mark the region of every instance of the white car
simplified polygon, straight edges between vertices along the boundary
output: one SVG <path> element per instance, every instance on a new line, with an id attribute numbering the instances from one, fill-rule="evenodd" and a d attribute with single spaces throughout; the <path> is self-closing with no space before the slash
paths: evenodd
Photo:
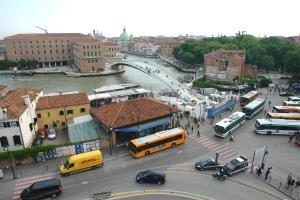
<path id="1" fill-rule="evenodd" d="M 48 133 L 48 139 L 51 140 L 56 138 L 56 133 L 55 129 L 50 129 Z"/>

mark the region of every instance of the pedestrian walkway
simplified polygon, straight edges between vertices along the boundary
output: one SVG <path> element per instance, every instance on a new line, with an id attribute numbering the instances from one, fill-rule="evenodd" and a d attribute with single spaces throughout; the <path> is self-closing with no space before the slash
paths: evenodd
<path id="1" fill-rule="evenodd" d="M 203 135 L 200 137 L 199 137 L 195 134 L 190 135 L 188 136 L 202 145 L 215 152 L 219 154 L 220 156 L 221 157 L 227 161 L 228 161 L 238 156 L 239 154 L 232 150 L 226 146 L 215 141 L 204 135 Z"/>
<path id="2" fill-rule="evenodd" d="M 49 179 L 58 177 L 58 173 L 52 172 L 54 173 L 48 173 L 43 175 L 35 176 L 19 179 L 16 182 L 16 184 L 14 188 L 12 196 L 12 200 L 16 200 L 20 199 L 20 195 L 23 190 L 31 185 L 32 183 L 40 181 Z"/>

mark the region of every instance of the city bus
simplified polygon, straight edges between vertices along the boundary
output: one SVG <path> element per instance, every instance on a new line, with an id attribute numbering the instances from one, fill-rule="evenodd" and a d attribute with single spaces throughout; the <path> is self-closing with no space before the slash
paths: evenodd
<path id="1" fill-rule="evenodd" d="M 266 117 L 268 118 L 275 119 L 287 119 L 296 120 L 300 120 L 300 113 L 276 113 L 268 112 Z"/>
<path id="2" fill-rule="evenodd" d="M 246 118 L 249 119 L 250 119 L 254 116 L 256 115 L 264 109 L 265 100 L 260 98 L 258 98 L 256 99 L 242 108 L 242 111 L 246 114 Z"/>
<path id="3" fill-rule="evenodd" d="M 294 106 L 273 106 L 273 108 L 272 112 L 285 113 L 291 113 L 289 112 L 296 113 L 300 113 L 300 107 Z"/>
<path id="4" fill-rule="evenodd" d="M 291 96 L 293 97 L 289 97 L 288 96 L 287 101 L 293 101 L 300 102 L 300 97 L 296 96 Z"/>
<path id="5" fill-rule="evenodd" d="M 298 132 L 300 128 L 300 124 L 298 120 L 294 120 L 278 119 L 257 119 L 255 124 L 256 132 L 256 133 L 260 134 L 271 135 L 275 134 L 278 135 L 286 135 L 291 136 L 297 133 L 299 133 Z"/>
<path id="6" fill-rule="evenodd" d="M 259 95 L 258 91 L 251 91 L 241 97 L 240 98 L 240 105 L 243 106 L 247 105 L 248 104 L 258 97 L 258 93 Z"/>
<path id="7" fill-rule="evenodd" d="M 169 130 L 158 132 L 154 134 L 135 139 L 131 140 L 129 144 L 130 153 L 133 157 L 138 158 L 140 158 L 147 155 L 172 147 L 174 147 L 185 142 L 186 142 L 186 137 L 187 133 L 184 129 L 180 128 L 175 128 Z"/>
<path id="8" fill-rule="evenodd" d="M 300 106 L 300 102 L 294 101 L 284 101 L 282 105 L 285 106 Z"/>
<path id="9" fill-rule="evenodd" d="M 224 138 L 233 132 L 238 128 L 244 124 L 246 120 L 246 114 L 242 112 L 236 112 L 232 114 L 229 117 L 225 118 L 217 123 L 214 127 L 215 132 L 215 136 L 221 137 Z"/>

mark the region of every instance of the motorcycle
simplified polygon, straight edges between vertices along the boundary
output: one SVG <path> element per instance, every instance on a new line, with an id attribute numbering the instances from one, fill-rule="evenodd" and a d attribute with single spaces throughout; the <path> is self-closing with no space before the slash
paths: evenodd
<path id="1" fill-rule="evenodd" d="M 223 173 L 217 172 L 213 174 L 213 177 L 217 178 L 217 180 L 220 180 L 225 181 L 227 177 L 228 176 Z"/>

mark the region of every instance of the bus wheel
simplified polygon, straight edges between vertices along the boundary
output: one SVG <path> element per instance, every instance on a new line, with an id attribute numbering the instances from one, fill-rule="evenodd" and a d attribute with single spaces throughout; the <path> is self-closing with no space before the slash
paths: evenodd
<path id="1" fill-rule="evenodd" d="M 149 155 L 150 153 L 151 152 L 147 151 L 145 152 L 145 156 Z"/>
<path id="2" fill-rule="evenodd" d="M 172 143 L 172 148 L 176 147 L 176 143 Z"/>
<path id="3" fill-rule="evenodd" d="M 268 130 L 267 135 L 271 135 L 272 133 L 273 132 L 269 131 Z"/>

